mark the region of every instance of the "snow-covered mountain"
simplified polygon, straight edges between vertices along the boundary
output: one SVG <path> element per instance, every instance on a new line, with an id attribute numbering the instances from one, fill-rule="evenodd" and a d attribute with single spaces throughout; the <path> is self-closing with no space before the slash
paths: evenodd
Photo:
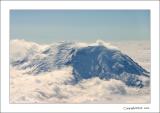
<path id="1" fill-rule="evenodd" d="M 46 72 L 50 72 L 54 70 L 60 69 L 68 66 L 72 66 L 73 70 L 72 71 L 74 78 L 75 83 L 76 83 L 84 79 L 89 79 L 94 77 L 98 77 L 101 79 L 107 80 L 114 79 L 123 81 L 126 85 L 130 86 L 143 87 L 145 83 L 144 82 L 142 78 L 148 78 L 149 80 L 149 72 L 142 68 L 139 64 L 134 61 L 128 56 L 115 47 L 111 46 L 106 43 L 102 41 L 97 41 L 96 43 L 92 44 L 81 43 L 71 42 L 62 42 L 56 43 L 49 45 L 41 45 L 34 43 L 29 42 L 22 40 L 12 40 L 11 42 L 11 50 L 12 52 L 10 57 L 11 66 L 16 68 L 20 70 L 25 70 L 25 73 L 37 75 Z M 19 48 L 23 48 L 23 51 L 16 51 L 12 46 L 16 46 L 15 45 Z M 31 46 L 26 46 L 21 44 L 24 43 L 24 42 Z M 21 47 L 17 46 L 20 44 Z"/>

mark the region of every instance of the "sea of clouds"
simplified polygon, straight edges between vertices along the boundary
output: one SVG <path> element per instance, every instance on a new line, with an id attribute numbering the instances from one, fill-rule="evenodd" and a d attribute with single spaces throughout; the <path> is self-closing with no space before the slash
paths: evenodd
<path id="1" fill-rule="evenodd" d="M 68 67 L 63 69 L 41 74 L 36 76 L 31 74 L 24 74 L 23 71 L 20 71 L 12 68 L 10 74 L 10 102 L 13 103 L 149 103 L 150 101 L 150 92 L 149 87 L 139 88 L 134 88 L 126 86 L 124 83 L 118 80 L 110 79 L 112 80 L 102 80 L 96 77 L 91 79 L 83 80 L 80 83 L 76 84 L 71 84 L 72 79 L 73 81 L 72 68 Z"/>
<path id="2" fill-rule="evenodd" d="M 18 70 L 17 68 L 10 66 L 10 103 L 106 103 L 110 104 L 115 103 L 115 104 L 120 103 L 150 103 L 150 88 L 147 84 L 144 88 L 129 87 L 119 80 L 109 79 L 111 80 L 102 80 L 97 77 L 80 81 L 79 83 L 74 84 L 72 81 L 74 80 L 74 76 L 72 74 L 72 67 L 67 67 L 49 72 L 42 73 L 37 75 L 29 74 L 25 73 L 25 70 Z M 12 42 L 11 40 L 10 51 L 10 59 L 13 60 L 26 55 L 27 54 L 29 49 L 32 49 L 32 52 L 40 51 L 49 46 L 47 45 L 40 45 L 32 42 L 28 42 L 23 40 L 13 40 Z M 92 45 L 99 44 L 104 44 L 108 47 L 109 46 L 116 49 L 115 47 L 108 44 L 106 44 L 102 41 L 99 41 L 96 43 Z M 79 43 L 78 47 L 86 46 L 86 44 L 84 43 Z"/>

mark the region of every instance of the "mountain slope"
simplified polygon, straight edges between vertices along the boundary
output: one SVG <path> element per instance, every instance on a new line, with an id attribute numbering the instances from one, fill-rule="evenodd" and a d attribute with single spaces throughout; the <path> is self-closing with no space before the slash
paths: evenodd
<path id="1" fill-rule="evenodd" d="M 75 78 L 75 81 L 78 82 L 83 79 L 89 79 L 93 77 L 98 77 L 101 79 L 109 80 L 110 79 L 115 79 L 123 81 L 123 82 L 129 86 L 143 87 L 144 83 L 142 79 L 139 78 L 145 77 L 149 78 L 149 73 L 135 62 L 128 56 L 124 54 L 118 50 L 112 47 L 108 46 L 103 42 L 98 42 L 98 43 L 85 46 L 79 46 L 80 44 L 72 42 L 62 42 L 51 45 L 48 46 L 42 50 L 35 51 L 33 52 L 26 52 L 29 53 L 15 60 L 11 61 L 12 66 L 22 70 L 23 69 L 27 70 L 26 72 L 31 74 L 35 74 L 36 75 L 45 72 L 49 72 L 58 69 L 60 69 L 66 66 L 72 66 L 73 68 L 73 74 Z M 32 51 L 32 46 L 29 50 L 27 51 Z"/>

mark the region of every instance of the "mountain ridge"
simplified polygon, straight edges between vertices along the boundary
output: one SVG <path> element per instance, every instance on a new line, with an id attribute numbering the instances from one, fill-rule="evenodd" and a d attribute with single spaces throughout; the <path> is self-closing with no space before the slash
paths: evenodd
<path id="1" fill-rule="evenodd" d="M 29 69 L 28 73 L 37 75 L 44 72 L 48 72 L 54 70 L 62 68 L 66 66 L 72 66 L 73 68 L 73 74 L 77 82 L 83 79 L 88 79 L 94 77 L 98 77 L 105 80 L 114 79 L 123 81 L 125 84 L 129 86 L 142 87 L 144 86 L 143 80 L 139 79 L 140 76 L 147 77 L 149 78 L 149 72 L 142 68 L 139 64 L 134 61 L 128 56 L 124 54 L 114 46 L 110 46 L 106 43 L 103 41 L 97 41 L 96 43 L 88 45 L 75 43 L 76 42 L 64 42 L 66 41 L 58 43 L 48 46 L 42 50 L 40 51 L 30 52 L 22 57 L 20 59 L 11 61 L 11 65 L 16 68 L 26 70 L 24 69 Z M 32 46 L 31 49 L 29 50 L 32 50 Z"/>

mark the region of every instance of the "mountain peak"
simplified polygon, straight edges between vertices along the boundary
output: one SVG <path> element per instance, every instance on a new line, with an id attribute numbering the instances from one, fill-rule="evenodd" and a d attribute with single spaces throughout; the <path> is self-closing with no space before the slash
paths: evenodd
<path id="1" fill-rule="evenodd" d="M 149 72 L 148 72 L 144 69 L 137 63 L 130 58 L 130 57 L 123 53 L 115 47 L 101 40 L 99 40 L 95 42 L 97 43 L 90 44 L 88 45 L 83 43 L 67 42 L 61 42 L 57 44 L 53 45 L 53 44 L 49 46 L 42 51 L 40 51 L 32 52 L 32 56 L 29 57 L 27 53 L 19 60 L 20 59 L 15 59 L 11 62 L 12 66 L 16 67 L 20 69 L 29 69 L 28 73 L 35 74 L 52 71 L 53 70 L 63 68 L 61 67 L 72 66 L 73 68 L 73 74 L 77 82 L 83 79 L 89 79 L 93 77 L 98 77 L 101 79 L 107 79 L 105 80 L 113 79 L 120 80 L 122 81 L 129 86 L 143 87 L 143 80 L 139 79 L 143 76 L 144 77 L 149 77 Z"/>

